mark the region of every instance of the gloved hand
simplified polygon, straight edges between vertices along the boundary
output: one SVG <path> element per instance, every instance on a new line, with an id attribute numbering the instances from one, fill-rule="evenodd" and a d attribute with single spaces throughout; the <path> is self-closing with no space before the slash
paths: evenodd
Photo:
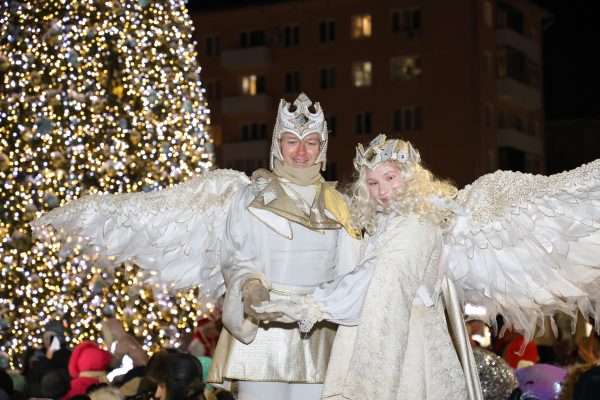
<path id="1" fill-rule="evenodd" d="M 299 321 L 303 318 L 305 307 L 301 304 L 292 302 L 288 300 L 271 300 L 262 302 L 259 306 L 251 306 L 257 313 L 278 313 L 282 315 L 277 320 L 278 322 L 291 323 Z"/>
<path id="2" fill-rule="evenodd" d="M 279 312 L 256 312 L 252 306 L 259 306 L 264 301 L 270 300 L 269 290 L 263 285 L 259 279 L 251 278 L 245 282 L 242 287 L 243 307 L 245 314 L 258 320 L 275 320 L 283 315 Z"/>

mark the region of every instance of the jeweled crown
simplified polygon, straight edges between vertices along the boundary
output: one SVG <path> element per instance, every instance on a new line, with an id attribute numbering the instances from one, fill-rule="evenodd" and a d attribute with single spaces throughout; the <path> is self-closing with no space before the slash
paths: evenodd
<path id="1" fill-rule="evenodd" d="M 280 142 L 281 136 L 287 132 L 293 134 L 301 140 L 310 134 L 315 133 L 319 134 L 321 145 L 320 152 L 314 164 L 322 162 L 322 170 L 325 170 L 328 137 L 327 124 L 322 110 L 318 102 L 313 103 L 306 94 L 301 93 L 292 104 L 283 99 L 280 100 L 278 111 L 273 133 L 272 145 L 270 159 L 270 168 L 274 168 L 273 160 L 276 158 L 283 162 L 283 157 L 281 153 Z M 314 113 L 308 109 L 312 105 Z"/>
<path id="2" fill-rule="evenodd" d="M 358 144 L 356 150 L 356 155 L 353 161 L 355 170 L 359 171 L 363 166 L 372 171 L 378 165 L 383 162 L 390 160 L 394 160 L 401 164 L 420 163 L 420 156 L 418 151 L 414 148 L 410 142 L 397 139 L 391 139 L 387 140 L 385 134 L 380 134 L 370 142 L 365 150 L 362 144 Z"/>

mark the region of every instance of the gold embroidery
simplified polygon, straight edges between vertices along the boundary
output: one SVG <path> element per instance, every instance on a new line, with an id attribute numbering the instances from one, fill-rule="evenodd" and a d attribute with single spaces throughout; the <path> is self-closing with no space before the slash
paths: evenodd
<path id="1" fill-rule="evenodd" d="M 349 226 L 349 211 L 341 195 L 334 189 L 334 185 L 322 180 L 316 183 L 316 193 L 312 205 L 308 205 L 304 199 L 292 189 L 286 191 L 279 180 L 272 172 L 263 169 L 255 172 L 252 177 L 253 182 L 262 179 L 267 180 L 266 186 L 259 192 L 248 207 L 250 212 L 252 208 L 266 210 L 314 231 L 344 227 L 353 237 L 359 237 L 356 231 Z M 325 209 L 327 209 L 335 219 L 326 216 Z M 268 202 L 264 200 L 266 194 Z"/>

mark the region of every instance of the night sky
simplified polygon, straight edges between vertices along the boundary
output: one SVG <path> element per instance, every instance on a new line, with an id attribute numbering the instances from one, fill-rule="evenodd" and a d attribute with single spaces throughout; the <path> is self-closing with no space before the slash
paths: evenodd
<path id="1" fill-rule="evenodd" d="M 546 120 L 578 118 L 591 118 L 600 119 L 600 53 L 600 25 L 599 21 L 600 3 L 596 0 L 541 0 L 537 2 L 553 14 L 553 19 L 550 26 L 544 31 L 544 83 Z"/>

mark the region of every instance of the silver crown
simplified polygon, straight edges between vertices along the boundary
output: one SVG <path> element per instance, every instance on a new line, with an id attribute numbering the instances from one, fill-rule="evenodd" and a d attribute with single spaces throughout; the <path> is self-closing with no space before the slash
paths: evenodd
<path id="1" fill-rule="evenodd" d="M 366 149 L 359 143 L 356 149 L 356 155 L 353 162 L 355 170 L 359 171 L 363 166 L 372 171 L 378 165 L 383 162 L 390 160 L 394 160 L 401 164 L 420 163 L 420 156 L 418 151 L 412 146 L 410 142 L 397 139 L 386 140 L 386 134 L 380 134 L 370 142 Z"/>
<path id="2" fill-rule="evenodd" d="M 281 153 L 280 140 L 283 133 L 291 133 L 301 140 L 310 134 L 315 133 L 319 134 L 321 145 L 320 152 L 314 164 L 322 162 L 322 170 L 325 170 L 328 135 L 327 126 L 323 112 L 318 101 L 313 104 L 306 94 L 301 93 L 293 103 L 295 110 L 291 111 L 292 104 L 288 102 L 284 99 L 280 100 L 278 111 L 273 133 L 272 144 L 270 158 L 270 167 L 273 171 L 274 165 L 274 157 L 283 162 L 283 157 Z M 312 105 L 315 111 L 311 112 L 308 108 Z"/>

